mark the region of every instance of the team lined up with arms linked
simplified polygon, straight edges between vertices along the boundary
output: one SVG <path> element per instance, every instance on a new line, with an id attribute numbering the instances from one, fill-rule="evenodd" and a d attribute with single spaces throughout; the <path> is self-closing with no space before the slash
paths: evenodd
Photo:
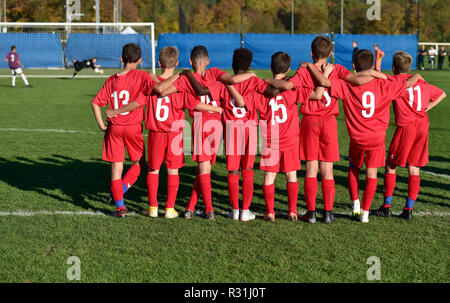
<path id="1" fill-rule="evenodd" d="M 117 208 L 114 216 L 123 217 L 127 214 L 123 196 L 138 178 L 145 162 L 145 150 L 141 123 L 145 116 L 145 126 L 148 130 L 148 166 L 147 183 L 149 206 L 142 214 L 151 217 L 158 217 L 158 204 L 159 170 L 164 161 L 167 169 L 167 200 L 165 204 L 165 218 L 177 218 L 179 213 L 174 209 L 179 185 L 178 170 L 184 166 L 183 130 L 185 126 L 184 110 L 188 109 L 192 119 L 193 159 L 197 164 L 197 172 L 190 200 L 183 215 L 187 220 L 193 217 L 199 196 L 205 205 L 205 219 L 216 220 L 211 191 L 211 172 L 223 136 L 226 156 L 228 191 L 231 209 L 228 216 L 235 220 L 248 221 L 256 218 L 250 210 L 254 189 L 253 170 L 258 142 L 258 127 L 262 138 L 260 169 L 264 171 L 263 193 L 266 206 L 265 221 L 275 221 L 274 203 L 275 191 L 274 181 L 278 172 L 285 173 L 288 202 L 288 220 L 298 221 L 297 203 L 299 187 L 296 171 L 301 168 L 300 160 L 307 162 L 304 185 L 307 213 L 299 219 L 312 223 L 316 222 L 316 198 L 318 187 L 317 175 L 320 171 L 324 205 L 324 223 L 336 221 L 333 212 L 335 189 L 332 164 L 339 160 L 338 134 L 336 117 L 339 113 L 338 98 L 343 102 L 347 127 L 350 136 L 348 186 L 354 215 L 367 224 L 371 205 L 377 186 L 377 168 L 386 167 L 384 187 L 385 197 L 383 205 L 372 214 L 379 216 L 391 216 L 390 208 L 395 184 L 395 167 L 407 165 L 410 176 L 408 195 L 401 218 L 412 219 L 412 209 L 420 188 L 419 169 L 428 163 L 428 117 L 426 112 L 447 96 L 443 91 L 425 82 L 419 74 L 409 75 L 413 58 L 402 51 L 394 54 L 393 67 L 394 76 L 389 76 L 373 69 L 374 56 L 370 50 L 360 50 L 355 56 L 355 73 L 351 73 L 342 66 L 328 64 L 327 60 L 331 53 L 331 42 L 328 37 L 317 36 L 311 44 L 312 63 L 304 62 L 290 79 L 285 76 L 290 71 L 291 59 L 286 52 L 278 52 L 272 55 L 271 64 L 273 79 L 259 79 L 251 70 L 252 52 L 244 48 L 237 49 L 233 56 L 233 75 L 216 68 L 207 68 L 210 63 L 206 47 L 200 46 L 193 47 L 190 60 L 194 72 L 186 70 L 179 74 L 174 73 L 178 63 L 178 50 L 174 47 L 165 47 L 160 51 L 159 62 L 163 72 L 159 77 L 135 69 L 142 60 L 139 45 L 133 44 L 124 45 L 122 56 L 124 70 L 110 77 L 91 103 L 98 125 L 105 133 L 103 145 L 103 159 L 112 163 L 111 197 Z M 394 102 L 397 127 L 385 162 L 385 134 L 388 127 L 390 103 Z M 364 162 L 366 166 L 366 185 L 361 203 L 359 199 L 359 173 Z M 122 179 L 125 146 L 133 164 Z M 106 113 L 108 126 L 104 124 L 100 107 L 109 107 Z M 239 182 L 242 174 L 242 204 L 239 203 Z M 299 112 L 303 115 L 300 123 Z"/>

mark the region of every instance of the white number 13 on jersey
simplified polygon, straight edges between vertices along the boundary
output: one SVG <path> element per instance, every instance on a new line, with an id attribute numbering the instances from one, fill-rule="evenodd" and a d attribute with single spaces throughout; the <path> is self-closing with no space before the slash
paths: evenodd
<path id="1" fill-rule="evenodd" d="M 123 100 L 121 101 L 122 105 L 127 105 L 129 102 L 129 93 L 127 90 L 123 90 L 118 94 L 116 90 L 111 96 L 112 96 L 114 104 L 114 109 L 119 109 L 119 99 Z M 128 112 L 124 112 L 119 115 L 127 115 L 130 113 Z"/>

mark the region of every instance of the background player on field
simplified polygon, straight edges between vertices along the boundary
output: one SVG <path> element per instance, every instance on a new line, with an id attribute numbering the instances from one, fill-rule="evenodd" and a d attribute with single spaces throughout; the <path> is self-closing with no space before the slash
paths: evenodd
<path id="1" fill-rule="evenodd" d="M 260 125 L 263 141 L 263 147 L 261 151 L 261 158 L 260 167 L 264 172 L 264 179 L 263 192 L 266 205 L 266 211 L 265 220 L 271 222 L 275 221 L 274 202 L 275 187 L 274 183 L 276 176 L 279 171 L 285 173 L 289 210 L 288 219 L 295 222 L 298 218 L 297 212 L 298 184 L 296 171 L 301 169 L 299 153 L 299 136 L 300 132 L 299 125 L 298 109 L 297 104 L 302 103 L 311 98 L 316 99 L 322 99 L 323 88 L 316 88 L 321 93 L 313 92 L 312 88 L 296 87 L 296 88 L 282 92 L 274 98 L 269 99 L 261 94 L 255 93 L 248 95 L 244 98 L 247 108 L 251 111 L 255 109 L 259 112 Z M 279 52 L 272 55 L 271 64 L 271 68 L 274 79 L 284 79 L 290 68 L 291 58 L 286 52 Z M 327 68 L 326 77 L 332 71 L 332 65 Z"/>
<path id="2" fill-rule="evenodd" d="M 389 113 L 391 101 L 402 95 L 405 89 L 413 84 L 421 77 L 417 74 L 406 81 L 396 79 L 392 81 L 381 79 L 374 79 L 368 83 L 360 86 L 354 86 L 344 80 L 336 79 L 328 80 L 319 72 L 313 68 L 309 69 L 317 80 L 318 78 L 321 86 L 330 87 L 331 97 L 340 98 L 343 102 L 347 127 L 350 137 L 348 187 L 353 206 L 353 212 L 356 216 L 360 211 L 360 206 L 358 190 L 360 170 L 364 161 L 366 166 L 366 182 L 362 202 L 361 221 L 367 224 L 371 204 L 377 187 L 377 168 L 385 166 L 385 135 L 389 122 Z M 373 53 L 369 50 L 361 50 L 357 53 L 355 71 L 369 70 L 373 68 Z"/>
<path id="3" fill-rule="evenodd" d="M 15 86 L 16 75 L 19 74 L 22 78 L 24 82 L 27 87 L 32 87 L 27 80 L 26 76 L 25 75 L 20 67 L 24 68 L 24 66 L 20 61 L 20 57 L 16 50 L 16 46 L 12 45 L 14 46 L 11 46 L 11 52 L 10 52 L 5 56 L 4 60 L 9 64 L 12 74 L 12 87 L 16 87 Z"/>
<path id="4" fill-rule="evenodd" d="M 328 89 L 324 92 L 321 100 L 311 100 L 301 105 L 299 112 L 303 115 L 300 130 L 300 159 L 306 161 L 306 169 L 304 183 L 304 188 L 307 212 L 300 220 L 316 223 L 316 198 L 318 187 L 317 175 L 320 167 L 322 192 L 325 212 L 324 221 L 328 223 L 334 222 L 333 208 L 335 192 L 335 185 L 333 173 L 333 162 L 340 160 L 339 152 L 337 122 L 335 117 L 339 115 L 338 98 L 331 97 Z M 312 68 L 321 72 L 331 54 L 332 42 L 327 36 L 318 36 L 311 42 L 311 54 L 314 64 L 308 64 Z M 307 68 L 299 68 L 294 76 L 288 81 L 266 79 L 269 83 L 283 90 L 295 87 L 304 87 L 315 88 L 319 85 L 312 77 Z M 354 75 L 341 65 L 336 64 L 328 79 L 344 79 L 358 85 L 368 82 L 374 78 L 368 76 L 387 77 L 383 74 L 372 71 L 360 72 Z"/>
<path id="5" fill-rule="evenodd" d="M 82 61 L 72 60 L 74 67 L 74 73 L 72 77 L 72 81 L 74 78 L 78 73 L 80 71 L 84 68 L 91 68 L 94 70 L 98 69 L 101 66 L 96 64 L 97 59 L 95 56 L 94 58 Z"/>
<path id="6" fill-rule="evenodd" d="M 179 180 L 178 169 L 184 166 L 183 139 L 183 131 L 185 119 L 185 108 L 200 110 L 204 110 L 213 111 L 221 113 L 223 109 L 200 103 L 200 99 L 188 93 L 175 93 L 162 98 L 153 92 L 151 96 L 146 98 L 147 110 L 146 108 L 145 122 L 146 128 L 149 129 L 148 140 L 148 163 L 149 171 L 147 177 L 147 184 L 149 203 L 149 208 L 142 211 L 145 216 L 158 217 L 158 208 L 157 195 L 159 183 L 159 173 L 162 162 L 165 161 L 165 165 L 168 173 L 167 186 L 167 198 L 165 208 L 165 218 L 175 218 L 179 216 L 174 207 L 179 186 Z M 178 65 L 178 50 L 174 47 L 165 47 L 159 51 L 159 64 L 164 72 L 159 76 L 160 86 L 169 85 L 179 77 L 174 74 L 175 69 Z M 141 107 L 138 102 L 134 101 L 126 106 L 116 110 L 111 110 L 107 111 L 108 118 Z"/>
<path id="7" fill-rule="evenodd" d="M 117 109 L 124 106 L 130 102 L 139 100 L 140 104 L 144 104 L 145 98 L 138 98 L 139 94 L 150 95 L 155 83 L 147 72 L 136 70 L 137 65 L 141 63 L 141 50 L 138 45 L 131 43 L 123 47 L 121 59 L 125 66 L 122 71 L 108 78 L 103 87 L 92 101 L 92 106 L 97 123 L 101 130 L 105 132 L 103 144 L 103 160 L 107 161 L 112 163 L 111 176 L 111 191 L 117 210 L 115 214 L 116 217 L 122 217 L 126 216 L 127 212 L 124 201 L 123 195 L 137 179 L 141 170 L 139 160 L 144 156 L 144 143 L 142 132 L 143 108 L 140 108 L 132 112 L 126 112 L 112 118 L 107 118 L 108 128 L 104 124 L 100 108 L 108 106 L 111 109 Z M 122 181 L 123 164 L 125 156 L 125 147 L 126 145 L 130 160 L 134 162 Z"/>
<path id="8" fill-rule="evenodd" d="M 396 167 L 400 166 L 404 167 L 408 165 L 409 180 L 408 183 L 408 194 L 404 208 L 400 217 L 410 220 L 412 219 L 412 209 L 417 198 L 420 188 L 420 167 L 425 166 L 428 162 L 428 146 L 429 124 L 427 113 L 428 110 L 435 106 L 445 98 L 446 94 L 440 89 L 420 79 L 416 84 L 407 89 L 403 95 L 394 102 L 394 107 L 395 119 L 397 127 L 389 148 L 384 179 L 384 203 L 378 210 L 372 211 L 375 216 L 392 217 L 391 208 L 392 198 L 396 183 Z M 396 79 L 405 80 L 411 77 L 410 71 L 412 62 L 412 57 L 406 53 L 401 51 L 394 54 L 392 69 Z"/>
<path id="9" fill-rule="evenodd" d="M 382 58 L 385 56 L 384 52 L 380 49 L 378 44 L 376 44 L 374 45 L 375 53 L 375 70 L 377 71 L 381 71 Z"/>
<path id="10" fill-rule="evenodd" d="M 205 218 L 215 220 L 215 213 L 212 205 L 211 188 L 211 165 L 215 164 L 217 152 L 219 148 L 222 132 L 221 116 L 217 113 L 203 112 L 194 115 L 194 111 L 190 111 L 190 115 L 194 120 L 193 134 L 194 148 L 193 161 L 199 162 L 197 172 L 190 201 L 186 207 L 185 216 L 186 219 L 191 219 L 193 215 L 198 198 L 201 192 L 205 206 Z M 221 101 L 219 98 L 219 86 L 215 85 L 219 80 L 231 85 L 243 81 L 254 75 L 248 74 L 232 76 L 216 68 L 206 69 L 210 62 L 207 49 L 203 46 L 196 46 L 191 50 L 190 62 L 194 71 L 194 76 L 199 83 L 210 88 L 211 95 L 201 97 L 201 102 L 215 106 L 221 107 Z M 165 96 L 175 92 L 187 92 L 194 95 L 195 92 L 187 77 L 182 76 L 177 81 L 160 95 Z M 201 124 L 199 120 L 201 117 Z"/>
<path id="11" fill-rule="evenodd" d="M 221 91 L 226 94 L 222 96 L 225 101 L 222 105 L 224 112 L 222 116 L 225 128 L 224 137 L 228 175 L 228 193 L 232 210 L 227 216 L 235 220 L 247 221 L 255 219 L 255 215 L 249 210 L 253 196 L 253 169 L 257 146 L 257 125 L 258 119 L 256 110 L 250 110 L 244 107 L 240 107 L 235 100 L 231 98 L 227 90 L 222 87 Z M 279 90 L 269 86 L 262 80 L 256 76 L 254 76 L 242 82 L 234 85 L 237 91 L 243 96 L 253 92 L 275 96 L 279 93 Z M 252 56 L 252 52 L 245 48 L 239 48 L 234 51 L 232 62 L 232 67 L 235 75 L 248 74 L 251 68 Z M 205 87 L 197 88 L 199 84 L 194 78 L 188 76 L 194 89 L 198 95 L 210 94 L 209 88 Z M 242 173 L 243 182 L 242 183 L 242 209 L 239 208 L 239 183 L 240 173 Z"/>

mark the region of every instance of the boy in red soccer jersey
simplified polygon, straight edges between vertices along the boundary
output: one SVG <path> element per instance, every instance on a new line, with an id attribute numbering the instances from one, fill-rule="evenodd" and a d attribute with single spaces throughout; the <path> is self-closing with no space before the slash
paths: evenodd
<path id="1" fill-rule="evenodd" d="M 346 123 L 350 138 L 349 155 L 350 167 L 348 177 L 348 186 L 354 214 L 358 213 L 360 207 L 358 190 L 360 170 L 364 161 L 366 168 L 366 186 L 364 190 L 360 220 L 364 223 L 368 223 L 369 210 L 377 187 L 377 169 L 385 165 L 385 133 L 389 123 L 389 109 L 392 100 L 402 95 L 405 89 L 421 78 L 418 74 L 405 81 L 401 80 L 394 80 L 374 79 L 365 85 L 354 86 L 344 80 L 336 79 L 328 80 L 309 62 L 307 66 L 315 78 L 319 81 L 319 85 L 326 87 L 331 87 L 331 96 L 339 98 L 343 101 Z M 373 69 L 373 53 L 368 50 L 361 50 L 357 53 L 355 68 L 356 72 Z"/>
<path id="2" fill-rule="evenodd" d="M 324 92 L 321 100 L 311 100 L 302 104 L 299 111 L 302 115 L 300 131 L 300 159 L 306 161 L 304 188 L 307 213 L 300 218 L 303 222 L 316 223 L 316 198 L 318 187 L 317 175 L 320 168 L 322 190 L 324 206 L 324 223 L 330 223 L 336 220 L 332 212 L 335 193 L 335 185 L 333 173 L 333 162 L 340 161 L 336 118 L 339 114 L 339 107 L 337 98 L 331 97 L 328 89 Z M 316 69 L 321 71 L 331 54 L 332 43 L 327 36 L 318 36 L 311 42 L 311 55 Z M 288 81 L 267 79 L 268 82 L 283 90 L 295 87 L 304 87 L 314 88 L 318 85 L 311 76 L 307 68 L 299 68 L 294 76 Z M 336 63 L 328 79 L 344 79 L 358 85 L 368 82 L 375 76 L 387 78 L 382 74 L 369 71 L 356 74 L 351 73 L 344 67 Z"/>
<path id="3" fill-rule="evenodd" d="M 217 152 L 219 148 L 223 129 L 220 115 L 216 113 L 205 112 L 197 113 L 190 111 L 190 116 L 194 118 L 193 136 L 194 142 L 194 149 L 193 160 L 199 163 L 190 201 L 187 206 L 185 212 L 185 219 L 192 219 L 199 194 L 201 193 L 205 207 L 205 218 L 212 220 L 216 219 L 212 204 L 211 187 L 211 165 L 215 164 Z M 222 81 L 230 85 L 244 81 L 254 75 L 249 73 L 247 74 L 232 76 L 216 68 L 206 69 L 210 62 L 207 50 L 204 46 L 195 46 L 191 52 L 190 62 L 194 70 L 194 76 L 199 83 L 203 86 L 209 87 L 211 95 L 207 95 L 201 96 L 201 103 L 210 104 L 217 107 L 221 107 L 220 88 L 216 83 Z M 195 95 L 195 92 L 187 77 L 180 77 L 167 89 L 161 92 L 161 96 L 166 96 L 176 92 L 187 92 Z"/>
<path id="4" fill-rule="evenodd" d="M 149 204 L 149 208 L 142 211 L 143 215 L 151 217 L 158 217 L 158 208 L 157 195 L 159 183 L 159 171 L 164 160 L 168 172 L 167 187 L 167 198 L 165 208 L 165 218 L 174 218 L 178 217 L 178 212 L 174 209 L 177 193 L 179 186 L 179 179 L 178 170 L 184 166 L 183 139 L 183 130 L 185 121 L 184 112 L 185 108 L 192 110 L 194 109 L 222 113 L 222 108 L 200 103 L 200 99 L 188 93 L 175 93 L 165 97 L 159 97 L 155 92 L 150 97 L 146 98 L 146 102 L 147 108 L 145 118 L 145 124 L 147 129 L 149 129 L 148 140 L 148 163 L 149 171 L 147 177 L 147 184 Z M 155 91 L 163 89 L 173 83 L 179 77 L 173 73 L 178 65 L 178 49 L 174 47 L 166 47 L 160 50 L 159 57 L 159 64 L 164 72 L 158 77 L 161 82 L 158 86 L 155 86 Z M 128 105 L 119 109 L 107 111 L 108 118 L 129 111 L 133 111 L 141 106 L 138 102 L 134 101 Z"/>
<path id="5" fill-rule="evenodd" d="M 123 197 L 123 195 L 136 181 L 140 173 L 140 160 L 143 155 L 144 149 L 144 143 L 142 133 L 143 109 L 136 110 L 132 112 L 125 112 L 118 116 L 107 119 L 108 127 L 104 125 L 100 108 L 108 106 L 111 109 L 117 109 L 126 105 L 131 101 L 143 100 L 143 98 L 138 98 L 139 94 L 150 95 L 154 85 L 156 84 L 147 72 L 136 70 L 137 65 L 141 63 L 141 48 L 136 44 L 132 43 L 124 46 L 121 59 L 125 66 L 124 70 L 108 78 L 103 87 L 92 101 L 92 106 L 97 123 L 101 130 L 105 131 L 105 135 L 103 145 L 103 160 L 107 161 L 112 163 L 111 178 L 111 191 L 117 210 L 115 214 L 116 217 L 125 217 L 127 213 Z M 134 162 L 122 180 L 123 165 L 125 154 L 125 146 L 127 148 L 130 160 Z"/>
<path id="6" fill-rule="evenodd" d="M 261 134 L 264 142 L 261 152 L 261 160 L 260 167 L 264 172 L 264 179 L 263 192 L 266 205 L 266 211 L 265 220 L 272 223 L 275 219 L 274 202 L 275 188 L 274 183 L 276 176 L 279 171 L 285 173 L 289 210 L 288 219 L 295 222 L 298 218 L 297 211 L 298 185 L 296 171 L 301 169 L 299 153 L 299 137 L 300 133 L 298 111 L 297 103 L 303 103 L 311 98 L 317 100 L 321 99 L 324 89 L 319 86 L 314 92 L 312 88 L 297 87 L 278 94 L 275 98 L 269 99 L 262 95 L 257 93 L 248 95 L 244 98 L 246 106 L 249 110 L 257 110 L 259 114 Z M 284 79 L 290 68 L 291 58 L 286 52 L 279 52 L 272 55 L 271 68 L 274 79 Z M 330 65 L 326 67 L 325 76 L 329 75 L 334 68 Z"/>
<path id="7" fill-rule="evenodd" d="M 224 138 L 228 176 L 228 192 L 232 211 L 228 213 L 228 217 L 236 220 L 247 221 L 255 219 L 255 216 L 249 209 L 253 196 L 253 169 L 257 146 L 257 131 L 258 119 L 256 110 L 250 110 L 239 105 L 236 100 L 231 97 L 227 90 L 222 87 L 221 91 L 226 94 L 221 96 L 225 100 L 222 104 L 224 111 L 222 118 L 225 127 Z M 254 76 L 242 82 L 234 85 L 240 95 L 245 96 L 250 93 L 257 92 L 275 97 L 280 91 L 272 87 L 256 76 Z M 252 52 L 245 48 L 239 48 L 234 51 L 232 62 L 232 67 L 235 75 L 248 74 L 251 68 L 252 56 Z M 204 95 L 210 93 L 209 89 L 201 86 L 194 78 L 187 75 L 197 95 Z M 243 177 L 242 188 L 243 201 L 241 210 L 239 207 L 239 180 L 241 172 Z"/>
<path id="8" fill-rule="evenodd" d="M 389 148 L 384 178 L 384 203 L 378 210 L 374 210 L 372 214 L 383 217 L 392 217 L 391 208 L 392 198 L 396 183 L 396 167 L 400 166 L 404 167 L 408 165 L 409 180 L 408 183 L 408 194 L 404 208 L 400 217 L 408 220 L 412 220 L 412 210 L 420 190 L 420 167 L 424 167 L 428 162 L 428 145 L 429 123 L 427 112 L 443 100 L 447 95 L 440 89 L 421 80 L 414 85 L 407 89 L 403 95 L 394 102 L 394 107 L 395 119 L 397 127 Z M 392 69 L 396 79 L 405 80 L 412 76 L 409 74 L 412 62 L 412 57 L 404 52 L 400 51 L 394 54 Z"/>

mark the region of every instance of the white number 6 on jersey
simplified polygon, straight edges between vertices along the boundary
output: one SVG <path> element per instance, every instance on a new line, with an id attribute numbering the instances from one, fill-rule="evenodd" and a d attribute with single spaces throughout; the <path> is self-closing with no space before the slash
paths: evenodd
<path id="1" fill-rule="evenodd" d="M 158 98 L 157 100 L 156 115 L 156 119 L 161 122 L 163 122 L 167 120 L 169 113 L 169 108 L 167 105 L 163 105 L 162 103 L 163 101 L 168 104 L 170 103 L 170 101 L 169 97 L 165 96 L 167 97 Z M 161 115 L 161 112 L 163 112 L 163 115 Z"/>

